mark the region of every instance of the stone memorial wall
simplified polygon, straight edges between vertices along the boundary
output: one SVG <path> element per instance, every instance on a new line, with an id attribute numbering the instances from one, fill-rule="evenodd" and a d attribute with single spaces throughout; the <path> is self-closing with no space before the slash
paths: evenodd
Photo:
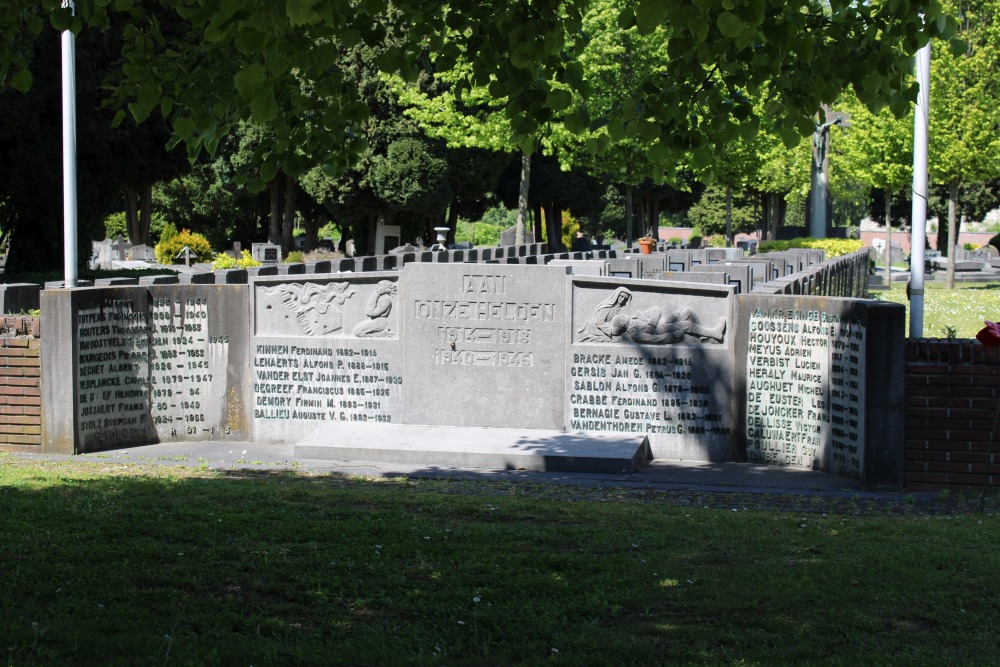
<path id="1" fill-rule="evenodd" d="M 900 423 L 890 416 L 902 408 L 902 361 L 903 309 L 893 304 L 837 298 L 750 295 L 740 301 L 742 330 L 736 356 L 744 365 L 739 376 L 744 386 L 737 389 L 744 407 L 741 428 L 746 457 L 749 462 L 821 470 L 863 481 L 891 478 L 902 459 Z"/>
<path id="2" fill-rule="evenodd" d="M 648 434 L 653 457 L 717 461 L 731 459 L 735 429 L 732 403 L 734 287 L 638 280 L 623 284 L 621 280 L 574 277 L 571 281 L 572 318 L 567 359 L 565 427 L 569 430 Z"/>
<path id="3" fill-rule="evenodd" d="M 363 274 L 337 274 L 293 281 L 286 277 L 259 278 L 252 283 L 252 338 L 250 371 L 253 396 L 253 429 L 255 438 L 267 441 L 295 441 L 327 422 L 399 423 L 403 420 L 403 366 L 400 336 L 401 315 L 398 273 L 367 273 Z"/>
<path id="4" fill-rule="evenodd" d="M 563 429 L 563 385 L 567 312 L 565 303 L 568 267 L 493 264 L 485 265 L 466 264 L 439 266 L 416 264 L 404 268 L 404 315 L 406 392 L 405 419 L 407 423 L 546 429 Z"/>
<path id="5" fill-rule="evenodd" d="M 52 452 L 82 452 L 164 441 L 233 440 L 295 443 L 328 423 L 407 424 L 613 433 L 646 436 L 655 458 L 712 461 L 736 460 L 823 470 L 873 483 L 901 474 L 902 347 L 904 310 L 899 305 L 856 299 L 737 292 L 737 286 L 571 274 L 570 266 L 466 263 L 409 263 L 398 271 L 253 276 L 248 284 L 137 285 L 43 291 L 42 392 L 43 410 L 43 447 Z M 839 282 L 853 291 L 854 273 Z M 823 275 L 815 285 L 835 284 Z"/>
<path id="6" fill-rule="evenodd" d="M 83 452 L 151 442 L 244 439 L 251 437 L 245 409 L 246 393 L 242 362 L 246 359 L 245 286 L 152 286 L 43 291 L 42 300 L 47 330 L 43 342 L 43 364 L 50 370 L 42 375 L 43 404 L 66 406 L 63 412 L 48 410 L 43 413 L 43 430 L 50 450 Z"/>

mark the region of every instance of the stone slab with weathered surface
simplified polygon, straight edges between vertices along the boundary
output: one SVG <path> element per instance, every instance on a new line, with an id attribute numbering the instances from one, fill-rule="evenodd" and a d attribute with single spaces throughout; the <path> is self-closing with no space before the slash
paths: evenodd
<path id="1" fill-rule="evenodd" d="M 645 465 L 651 458 L 647 438 L 642 435 L 619 435 L 505 428 L 475 428 L 440 426 L 381 424 L 372 425 L 351 423 L 324 425 L 294 445 L 294 456 L 299 459 L 406 464 L 419 464 L 428 468 L 453 467 L 485 469 L 609 473 L 630 473 Z"/>

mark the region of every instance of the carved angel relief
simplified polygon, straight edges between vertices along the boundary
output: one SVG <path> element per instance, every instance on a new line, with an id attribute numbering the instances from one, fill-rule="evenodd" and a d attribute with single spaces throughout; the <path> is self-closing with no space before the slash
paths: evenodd
<path id="1" fill-rule="evenodd" d="M 280 284 L 273 287 L 260 287 L 261 293 L 267 296 L 280 297 L 282 304 L 292 311 L 301 329 L 309 336 L 321 336 L 336 332 L 343 328 L 343 313 L 338 306 L 343 306 L 347 300 L 355 294 L 354 290 L 350 289 L 350 282 L 321 284 L 311 283 L 290 283 Z"/>

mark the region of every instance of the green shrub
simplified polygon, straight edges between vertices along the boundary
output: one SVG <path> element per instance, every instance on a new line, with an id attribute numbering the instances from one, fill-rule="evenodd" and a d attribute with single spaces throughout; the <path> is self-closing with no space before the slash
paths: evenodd
<path id="1" fill-rule="evenodd" d="M 817 239 L 808 237 L 781 241 L 766 241 L 759 243 L 758 252 L 762 253 L 783 251 L 794 248 L 821 249 L 825 251 L 827 259 L 856 252 L 864 247 L 864 243 L 860 240 L 840 239 Z"/>
<path id="2" fill-rule="evenodd" d="M 220 253 L 216 255 L 212 262 L 214 270 L 235 269 L 244 269 L 259 266 L 263 264 L 254 259 L 249 251 L 244 249 L 241 258 L 237 259 L 225 253 Z"/>
<path id="3" fill-rule="evenodd" d="M 726 247 L 726 240 L 725 236 L 720 234 L 716 234 L 708 237 L 705 241 L 705 245 L 708 247 Z"/>
<path id="4" fill-rule="evenodd" d="M 182 263 L 183 259 L 176 257 L 186 245 L 189 248 L 198 262 L 212 261 L 212 251 L 210 243 L 203 235 L 184 229 L 170 237 L 166 241 L 162 240 L 154 248 L 157 263 L 166 264 Z"/>
<path id="5" fill-rule="evenodd" d="M 667 239 L 667 243 L 672 244 L 679 244 L 683 243 L 683 241 L 680 237 L 674 236 Z"/>
<path id="6" fill-rule="evenodd" d="M 284 258 L 283 263 L 299 263 L 304 261 L 304 252 L 297 250 L 289 252 L 287 256 Z"/>
<path id="7" fill-rule="evenodd" d="M 159 244 L 169 240 L 179 233 L 175 224 L 168 222 L 163 225 L 159 238 Z"/>
<path id="8" fill-rule="evenodd" d="M 699 248 L 703 239 L 703 234 L 700 228 L 696 226 L 692 230 L 692 232 L 688 240 L 689 247 L 694 248 Z"/>
<path id="9" fill-rule="evenodd" d="M 105 238 L 113 239 L 120 235 L 124 238 L 128 239 L 126 212 L 117 212 L 111 214 L 104 220 Z M 162 240 L 161 238 L 164 227 L 168 224 L 160 213 L 155 212 L 151 215 L 150 224 L 150 238 Z M 173 231 L 176 235 L 176 226 Z"/>
<path id="10" fill-rule="evenodd" d="M 110 239 L 114 239 L 120 235 L 124 238 L 127 238 L 127 222 L 125 212 L 116 212 L 106 217 L 104 221 L 105 238 Z"/>

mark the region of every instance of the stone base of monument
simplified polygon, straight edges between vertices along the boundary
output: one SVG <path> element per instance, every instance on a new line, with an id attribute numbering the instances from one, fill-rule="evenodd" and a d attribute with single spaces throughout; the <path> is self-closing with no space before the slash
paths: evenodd
<path id="1" fill-rule="evenodd" d="M 648 439 L 644 436 L 540 430 L 412 425 L 334 423 L 319 428 L 296 444 L 294 450 L 295 459 L 318 459 L 331 461 L 422 465 L 432 468 L 448 467 L 498 470 L 524 470 L 613 474 L 634 472 L 652 459 Z"/>

